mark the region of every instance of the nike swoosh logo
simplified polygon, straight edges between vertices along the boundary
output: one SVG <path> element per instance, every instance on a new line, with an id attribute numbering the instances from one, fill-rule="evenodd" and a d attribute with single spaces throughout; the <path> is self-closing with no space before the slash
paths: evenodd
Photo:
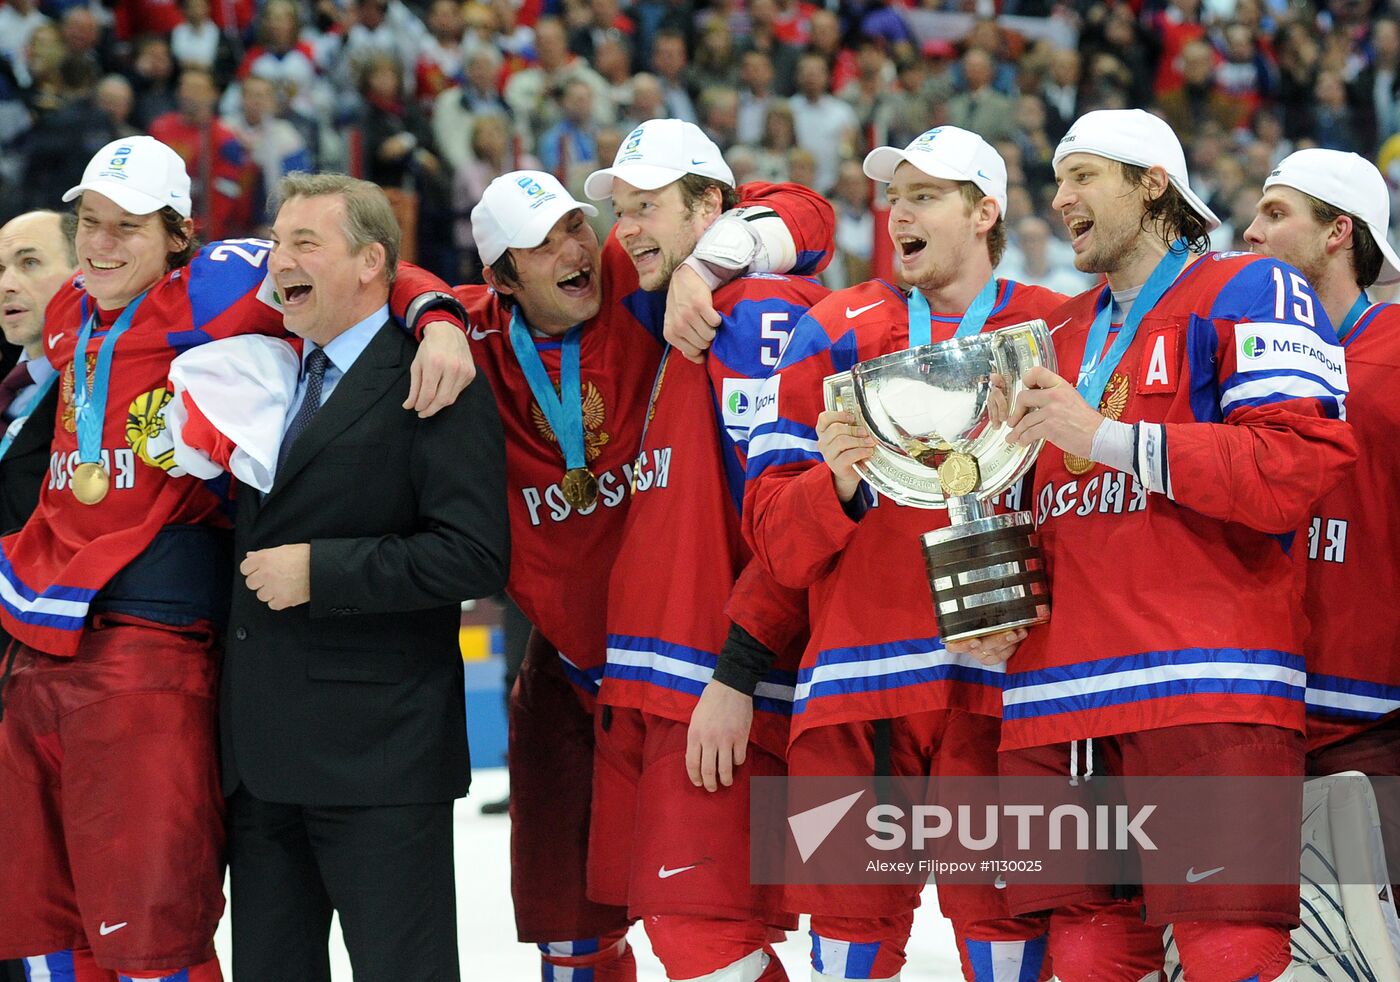
<path id="1" fill-rule="evenodd" d="M 664 864 L 658 870 L 658 878 L 665 879 L 673 876 L 696 868 L 696 864 L 667 870 Z"/>
<path id="2" fill-rule="evenodd" d="M 500 329 L 481 330 L 472 326 L 470 333 L 471 338 L 475 340 L 480 340 L 492 334 L 501 333 Z"/>
<path id="3" fill-rule="evenodd" d="M 704 160 L 699 160 L 691 159 L 691 165 L 702 165 L 706 163 Z"/>
<path id="4" fill-rule="evenodd" d="M 129 922 L 122 922 L 111 925 L 107 925 L 104 920 L 99 927 L 99 932 L 101 936 L 107 936 L 127 926 Z"/>
<path id="5" fill-rule="evenodd" d="M 977 175 L 985 180 L 990 180 L 989 176 L 985 174 L 980 168 L 977 172 Z"/>
<path id="6" fill-rule="evenodd" d="M 1187 883 L 1196 883 L 1222 871 L 1225 867 L 1221 866 L 1198 873 L 1194 870 L 1194 867 L 1188 868 L 1185 877 Z"/>
<path id="7" fill-rule="evenodd" d="M 48 343 L 49 347 L 55 347 L 61 339 L 63 335 L 60 332 L 59 334 L 48 335 Z"/>
<path id="8" fill-rule="evenodd" d="M 886 302 L 882 299 L 873 303 L 857 308 L 853 309 L 848 306 L 845 311 L 845 315 L 847 319 L 852 319 L 867 311 L 868 311 Z"/>
<path id="9" fill-rule="evenodd" d="M 1071 319 L 1067 319 L 1049 330 L 1049 334 L 1053 335 L 1055 333 L 1064 327 L 1069 324 Z"/>

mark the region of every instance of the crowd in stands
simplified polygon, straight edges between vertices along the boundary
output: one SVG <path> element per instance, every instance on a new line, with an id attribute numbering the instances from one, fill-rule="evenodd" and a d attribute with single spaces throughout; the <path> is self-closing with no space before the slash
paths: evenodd
<path id="1" fill-rule="evenodd" d="M 578 194 L 585 174 L 609 162 L 635 123 L 662 115 L 695 121 L 718 143 L 739 180 L 795 180 L 827 193 L 837 208 L 839 257 L 827 275 L 835 287 L 881 272 L 884 237 L 877 192 L 858 164 L 871 145 L 902 145 L 933 125 L 950 123 L 977 131 L 996 145 L 1010 168 L 1009 246 L 1002 275 L 1072 293 L 1088 284 L 1071 266 L 1062 223 L 1047 208 L 1053 194 L 1052 153 L 1073 118 L 1091 109 L 1141 106 L 1161 113 L 1182 137 L 1197 190 L 1226 222 L 1214 237 L 1216 248 L 1240 248 L 1264 179 L 1283 156 L 1306 145 L 1351 150 L 1375 160 L 1394 188 L 1400 181 L 1400 29 L 1384 0 L 1071 0 L 924 0 L 918 4 L 842 3 L 822 6 L 797 0 L 353 0 L 6 0 L 0 10 L 0 219 L 35 207 L 54 207 L 96 149 L 120 135 L 148 131 L 178 150 L 194 178 L 197 225 L 204 239 L 253 235 L 265 226 L 266 190 L 292 169 L 335 169 L 363 176 L 390 190 L 417 262 L 458 283 L 480 272 L 466 216 L 494 175 L 526 166 L 550 170 Z"/>

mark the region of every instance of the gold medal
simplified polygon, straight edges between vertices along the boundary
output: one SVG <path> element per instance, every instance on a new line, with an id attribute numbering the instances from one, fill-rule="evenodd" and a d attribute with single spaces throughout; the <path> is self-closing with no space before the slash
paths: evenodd
<path id="1" fill-rule="evenodd" d="M 1105 386 L 1105 391 L 1100 403 L 1099 410 L 1100 414 L 1111 420 L 1119 420 L 1126 407 L 1129 391 L 1129 378 L 1126 374 L 1114 372 Z M 1064 452 L 1064 467 L 1073 476 L 1082 476 L 1091 470 L 1096 464 L 1090 459 Z"/>
<path id="2" fill-rule="evenodd" d="M 1072 475 L 1077 476 L 1081 476 L 1093 468 L 1094 464 L 1092 460 L 1065 452 L 1064 455 L 1064 465 L 1067 471 Z"/>
<path id="3" fill-rule="evenodd" d="M 949 454 L 938 467 L 939 478 L 945 497 L 957 497 L 972 493 L 976 488 L 980 480 L 980 471 L 976 459 L 970 455 L 956 451 Z"/>
<path id="4" fill-rule="evenodd" d="M 585 467 L 567 469 L 562 479 L 561 486 L 564 499 L 573 509 L 584 509 L 590 507 L 595 503 L 598 493 L 598 481 L 590 470 Z"/>
<path id="5" fill-rule="evenodd" d="M 110 488 L 110 476 L 99 462 L 83 462 L 76 467 L 70 479 L 70 487 L 76 499 L 81 503 L 87 505 L 95 505 L 105 498 Z"/>

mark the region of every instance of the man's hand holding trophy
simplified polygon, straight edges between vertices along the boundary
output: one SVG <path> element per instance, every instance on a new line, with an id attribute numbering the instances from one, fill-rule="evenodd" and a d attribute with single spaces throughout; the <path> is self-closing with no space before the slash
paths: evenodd
<path id="1" fill-rule="evenodd" d="M 1074 433 L 1073 445 L 1087 455 L 1094 428 L 1080 442 L 1077 432 L 1096 422 L 1084 419 L 1062 392 L 1081 397 L 1057 375 L 1054 349 L 1044 321 L 1036 321 L 919 347 L 871 359 L 826 379 L 824 411 L 817 422 L 818 443 L 842 502 L 851 502 L 863 481 L 875 492 L 901 505 L 949 509 L 951 524 L 921 536 L 940 636 L 947 648 L 992 666 L 1004 662 L 1024 638 L 1026 628 L 1049 620 L 1048 584 L 1030 512 L 996 513 L 992 501 L 1026 475 L 1045 439 Z"/>

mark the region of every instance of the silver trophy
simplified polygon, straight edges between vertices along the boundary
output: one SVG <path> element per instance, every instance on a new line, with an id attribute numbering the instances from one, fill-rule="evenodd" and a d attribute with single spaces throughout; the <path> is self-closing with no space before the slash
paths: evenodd
<path id="1" fill-rule="evenodd" d="M 1013 485 L 1029 470 L 1044 441 L 1025 447 L 1008 444 L 1006 419 L 1022 388 L 1022 374 L 1036 365 L 1058 370 L 1054 348 L 1045 321 L 1037 320 L 984 333 L 902 351 L 861 362 L 849 371 L 825 378 L 825 405 L 831 410 L 852 412 L 877 440 L 874 454 L 855 469 L 877 493 L 908 506 L 949 509 L 951 525 L 921 536 L 940 635 L 945 641 L 965 639 L 1044 622 L 1049 618 L 1048 584 L 1030 511 L 993 515 L 991 501 Z"/>

